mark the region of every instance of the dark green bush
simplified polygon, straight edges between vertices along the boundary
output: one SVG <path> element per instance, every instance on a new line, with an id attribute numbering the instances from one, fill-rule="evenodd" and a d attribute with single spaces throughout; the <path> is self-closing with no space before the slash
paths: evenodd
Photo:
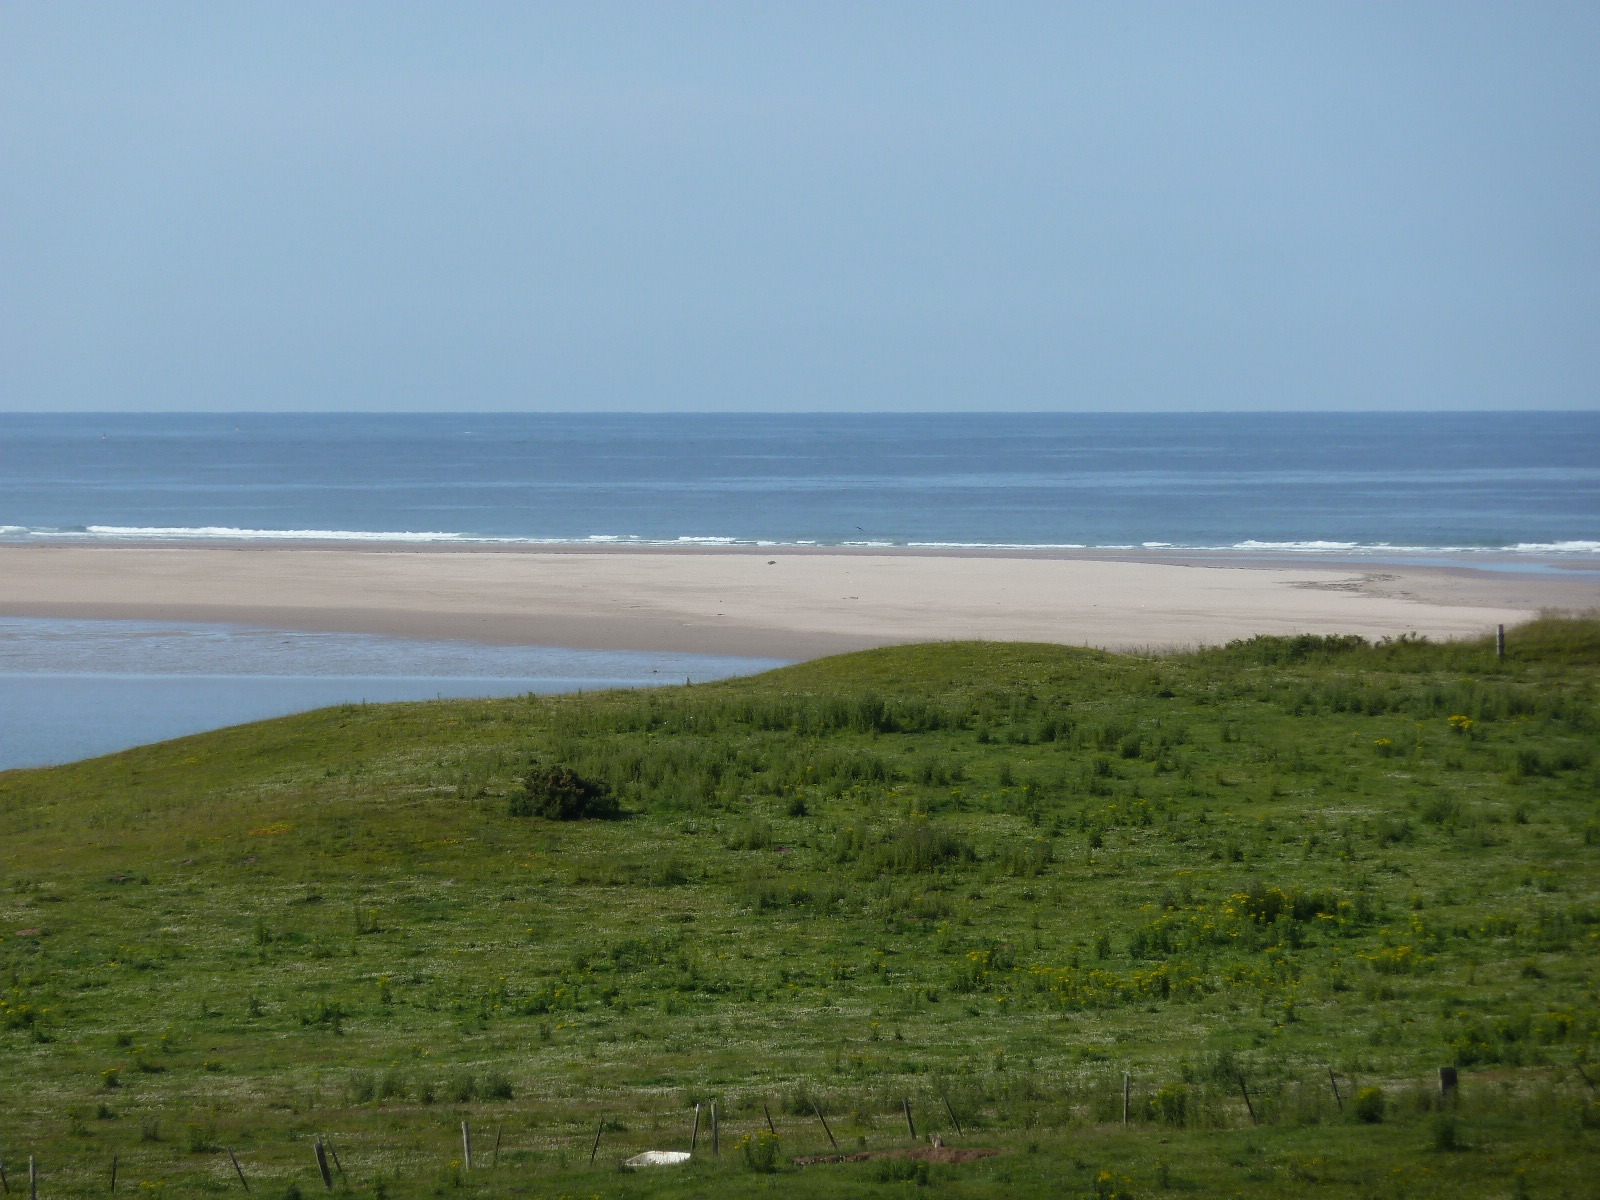
<path id="1" fill-rule="evenodd" d="M 768 1131 L 762 1131 L 755 1134 L 747 1134 L 739 1144 L 747 1167 L 752 1171 L 764 1174 L 772 1174 L 778 1170 L 778 1159 L 780 1147 L 779 1139 Z"/>
<path id="2" fill-rule="evenodd" d="M 1464 1148 L 1461 1140 L 1458 1120 L 1453 1113 L 1437 1113 L 1433 1119 L 1432 1125 L 1433 1147 L 1437 1152 L 1453 1152 Z"/>
<path id="3" fill-rule="evenodd" d="M 1357 1120 L 1366 1123 L 1379 1123 L 1383 1121 L 1386 1113 L 1386 1097 L 1379 1087 L 1366 1087 L 1358 1090 L 1354 1099 L 1353 1112 Z"/>
<path id="4" fill-rule="evenodd" d="M 1149 1119 L 1171 1125 L 1181 1127 L 1187 1123 L 1189 1112 L 1189 1090 L 1184 1084 L 1166 1084 L 1147 1099 L 1147 1114 Z"/>
<path id="5" fill-rule="evenodd" d="M 603 782 L 583 777 L 568 767 L 560 765 L 535 765 L 523 776 L 520 788 L 510 796 L 509 811 L 512 816 L 534 816 L 554 820 L 609 819 L 620 815 L 620 805 L 608 786 Z"/>
<path id="6" fill-rule="evenodd" d="M 402 1099 L 406 1097 L 408 1090 L 406 1077 L 401 1071 L 392 1068 L 384 1073 L 378 1085 L 377 1095 L 381 1099 Z"/>
<path id="7" fill-rule="evenodd" d="M 1321 635 L 1303 634 L 1290 636 L 1259 635 L 1247 640 L 1237 640 L 1227 644 L 1222 653 L 1235 659 L 1269 665 L 1298 663 L 1310 660 L 1327 660 L 1367 648 L 1367 640 L 1357 635 Z"/>
<path id="8" fill-rule="evenodd" d="M 491 1071 L 485 1077 L 481 1091 L 484 1098 L 492 1100 L 511 1100 L 514 1096 L 514 1089 L 509 1077 L 502 1072 L 496 1071 Z"/>
<path id="9" fill-rule="evenodd" d="M 1252 880 L 1247 885 L 1246 890 L 1235 896 L 1242 914 L 1260 923 L 1269 924 L 1285 916 L 1294 921 L 1310 921 L 1319 916 L 1340 914 L 1339 897 L 1330 891 L 1304 891 L 1298 888 L 1281 889 L 1269 886 L 1258 880 Z"/>

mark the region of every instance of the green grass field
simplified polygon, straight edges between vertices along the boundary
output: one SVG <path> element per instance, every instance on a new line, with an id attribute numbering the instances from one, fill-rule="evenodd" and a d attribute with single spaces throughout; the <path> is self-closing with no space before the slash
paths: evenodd
<path id="1" fill-rule="evenodd" d="M 1139 658 L 1042 645 L 939 644 L 848 655 L 725 683 L 635 693 L 346 707 L 230 729 L 58 768 L 0 774 L 0 1149 L 11 1194 L 25 1195 L 32 1154 L 41 1198 L 107 1194 L 115 1157 L 118 1189 L 152 1197 L 240 1191 L 230 1150 L 257 1196 L 321 1193 L 316 1138 L 337 1153 L 334 1190 L 374 1197 L 890 1196 L 924 1188 L 953 1197 L 1495 1197 L 1600 1195 L 1600 621 L 1551 619 L 1514 631 L 1505 661 L 1489 645 L 1270 638 L 1187 655 Z M 960 1165 L 896 1159 L 794 1167 L 798 1155 L 840 1151 L 907 1149 L 906 1102 L 921 1136 L 1003 1153 Z M 534 815 L 553 776 L 621 804 L 617 820 L 552 820 Z M 621 1172 L 619 1160 L 642 1149 L 687 1149 L 695 1103 L 706 1118 L 690 1165 Z M 1459 1094 L 1441 1099 L 1439 1067 L 1459 1068 Z M 472 1170 L 462 1160 L 462 1121 L 476 1142 Z M 709 1153 L 713 1101 L 721 1155 Z"/>

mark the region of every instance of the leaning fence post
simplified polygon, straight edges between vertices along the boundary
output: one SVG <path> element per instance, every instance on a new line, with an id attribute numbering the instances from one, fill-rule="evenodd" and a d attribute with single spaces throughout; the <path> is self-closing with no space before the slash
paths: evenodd
<path id="1" fill-rule="evenodd" d="M 337 1171 L 342 1181 L 348 1179 L 344 1171 L 336 1149 L 330 1138 L 325 1135 L 323 1139 L 327 1151 L 331 1156 L 334 1169 Z"/>
<path id="2" fill-rule="evenodd" d="M 495 1139 L 492 1154 L 491 1167 L 497 1167 L 498 1157 L 498 1153 L 501 1143 L 501 1138 L 503 1131 L 503 1125 L 497 1126 Z"/>
<path id="3" fill-rule="evenodd" d="M 770 1114 L 770 1110 L 767 1103 L 763 1101 L 763 1110 L 771 1135 L 776 1137 L 776 1131 Z"/>
<path id="4" fill-rule="evenodd" d="M 110 1175 L 109 1190 L 111 1194 L 115 1194 L 116 1188 L 119 1160 L 119 1156 L 114 1154 L 111 1164 Z"/>
<path id="5" fill-rule="evenodd" d="M 908 1098 L 903 1098 L 903 1109 L 908 1131 L 908 1135 L 912 1141 L 917 1141 L 917 1135 L 913 1120 L 911 1107 Z"/>
<path id="6" fill-rule="evenodd" d="M 813 1098 L 811 1101 L 813 1109 L 817 1116 L 834 1150 L 838 1151 L 838 1145 L 829 1127 L 817 1101 Z"/>
<path id="7" fill-rule="evenodd" d="M 701 1114 L 701 1105 L 698 1101 L 695 1105 L 691 1141 L 691 1156 L 697 1148 Z"/>
<path id="8" fill-rule="evenodd" d="M 1339 1109 L 1342 1112 L 1343 1107 L 1341 1094 L 1337 1085 L 1337 1080 L 1331 1065 L 1328 1069 L 1328 1075 L 1333 1094 Z"/>
<path id="9" fill-rule="evenodd" d="M 962 1134 L 962 1129 L 950 1103 L 947 1096 L 941 1093 L 941 1100 L 946 1110 L 948 1118 L 958 1134 Z"/>
<path id="10" fill-rule="evenodd" d="M 231 1148 L 227 1148 L 227 1152 L 238 1177 L 244 1190 L 248 1193 L 250 1189 L 246 1178 L 234 1153 Z"/>
<path id="11" fill-rule="evenodd" d="M 1260 1124 L 1253 1107 L 1245 1078 L 1242 1072 L 1238 1077 L 1241 1093 L 1247 1106 L 1247 1110 L 1249 1114 L 1253 1124 Z"/>
<path id="12" fill-rule="evenodd" d="M 319 1137 L 314 1143 L 314 1153 L 326 1190 L 331 1191 L 333 1187 L 332 1178 L 323 1142 Z"/>
<path id="13" fill-rule="evenodd" d="M 602 1117 L 597 1124 L 596 1133 L 592 1144 L 589 1165 L 593 1166 L 604 1125 L 604 1118 Z"/>

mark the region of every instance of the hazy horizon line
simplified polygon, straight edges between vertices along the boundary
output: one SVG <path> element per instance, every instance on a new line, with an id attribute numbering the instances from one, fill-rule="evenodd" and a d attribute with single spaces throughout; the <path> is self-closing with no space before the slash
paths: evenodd
<path id="1" fill-rule="evenodd" d="M 786 417 L 809 416 L 858 417 L 905 416 L 961 416 L 984 417 L 1009 416 L 1296 416 L 1523 415 L 1600 415 L 1600 402 L 1592 407 L 1537 408 L 1397 408 L 1189 409 L 1185 408 L 1113 409 L 816 409 L 773 410 L 769 409 L 366 409 L 128 409 L 0 410 L 0 417 L 227 416 L 242 417 L 275 416 L 484 416 L 615 417 L 718 416 Z"/>

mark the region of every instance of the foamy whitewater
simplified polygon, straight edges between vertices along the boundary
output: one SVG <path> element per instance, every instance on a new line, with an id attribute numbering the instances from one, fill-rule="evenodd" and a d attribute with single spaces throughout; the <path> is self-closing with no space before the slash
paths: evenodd
<path id="1" fill-rule="evenodd" d="M 501 544 L 802 545 L 1148 550 L 1227 550 L 1250 554 L 1600 556 L 1600 413 L 1411 414 L 467 415 L 0 415 L 0 537 L 7 540 L 376 542 Z"/>
<path id="2" fill-rule="evenodd" d="M 1551 556 L 1600 554 L 1600 542 L 1580 540 L 1546 543 L 1519 543 L 1509 546 L 1408 546 L 1391 544 L 1326 541 L 1270 542 L 1251 539 L 1229 545 L 1188 545 L 1148 541 L 1137 544 L 1033 543 L 894 541 L 845 539 L 832 544 L 806 538 L 786 543 L 763 539 L 682 536 L 672 539 L 651 539 L 635 536 L 593 535 L 583 538 L 490 537 L 441 532 L 292 529 L 286 530 L 219 527 L 125 527 L 92 525 L 82 529 L 0 527 L 0 534 L 17 541 L 229 542 L 242 541 L 289 542 L 417 543 L 631 546 L 815 546 L 825 544 L 859 548 L 960 549 L 1233 551 L 1373 555 L 1408 554 L 1469 554 L 1490 552 Z"/>
<path id="3" fill-rule="evenodd" d="M 1209 550 L 1261 558 L 1315 555 L 1405 561 L 1470 561 L 1494 570 L 1569 571 L 1600 559 L 1600 415 L 1541 414 L 688 416 L 0 415 L 0 541 L 86 544 L 223 542 L 731 546 L 1094 549 L 1141 552 Z M 765 670 L 773 661 L 484 647 L 353 636 L 143 623 L 0 620 L 0 768 L 51 762 L 330 703 L 642 685 Z"/>

